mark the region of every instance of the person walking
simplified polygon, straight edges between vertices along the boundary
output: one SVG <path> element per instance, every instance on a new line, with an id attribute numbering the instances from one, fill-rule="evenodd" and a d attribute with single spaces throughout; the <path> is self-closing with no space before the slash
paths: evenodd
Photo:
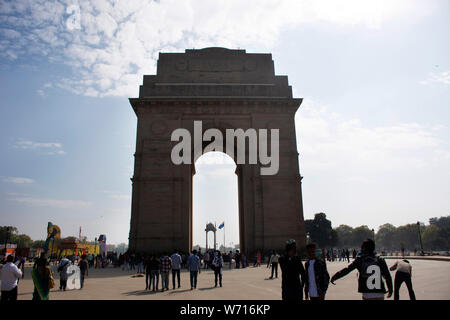
<path id="1" fill-rule="evenodd" d="M 222 274 L 223 262 L 223 258 L 219 250 L 215 250 L 217 251 L 214 251 L 214 256 L 212 261 L 211 266 L 214 272 L 215 280 L 215 287 L 217 287 L 218 281 L 219 278 L 219 284 L 221 288 L 222 286 Z"/>
<path id="2" fill-rule="evenodd" d="M 305 264 L 306 281 L 305 284 L 305 300 L 309 298 L 311 300 L 325 300 L 325 295 L 328 288 L 330 277 L 324 260 L 319 258 L 316 253 L 317 247 L 315 243 L 309 243 L 306 247 L 307 252 L 308 260 Z"/>
<path id="3" fill-rule="evenodd" d="M 129 258 L 130 270 L 136 270 L 136 257 L 135 253 L 132 253 Z"/>
<path id="4" fill-rule="evenodd" d="M 26 258 L 24 257 L 19 257 L 19 264 L 18 262 L 17 266 L 22 273 L 22 277 L 21 277 L 23 280 L 25 273 L 25 268 Z"/>
<path id="5" fill-rule="evenodd" d="M 241 257 L 239 250 L 236 250 L 235 255 L 236 270 L 237 269 L 241 268 L 240 267 Z"/>
<path id="6" fill-rule="evenodd" d="M 416 300 L 415 294 L 412 285 L 412 267 L 409 261 L 405 259 L 396 262 L 389 270 L 393 271 L 397 270 L 394 281 L 394 300 L 399 300 L 399 291 L 401 286 L 404 281 L 406 285 L 409 293 L 410 300 Z"/>
<path id="7" fill-rule="evenodd" d="M 208 269 L 210 261 L 210 256 L 209 251 L 205 251 L 205 254 L 203 256 L 203 261 L 205 271 L 207 269 Z"/>
<path id="8" fill-rule="evenodd" d="M 172 267 L 172 277 L 173 289 L 175 289 L 175 276 L 177 277 L 178 287 L 179 289 L 180 287 L 180 273 L 182 261 L 182 259 L 178 252 L 176 251 L 171 255 Z"/>
<path id="9" fill-rule="evenodd" d="M 306 276 L 304 267 L 300 258 L 297 254 L 297 248 L 295 240 L 291 239 L 286 242 L 286 254 L 279 258 L 279 262 L 282 273 L 282 299 L 286 301 L 299 301 L 303 300 L 303 286 L 306 281 Z"/>
<path id="10" fill-rule="evenodd" d="M 348 249 L 345 250 L 345 255 L 348 263 L 350 263 L 350 253 Z"/>
<path id="11" fill-rule="evenodd" d="M 35 265 L 32 270 L 32 276 L 34 287 L 33 295 L 32 300 L 49 300 L 49 294 L 50 290 L 54 287 L 55 283 L 54 281 L 52 272 L 48 266 L 48 262 L 45 255 L 41 255 L 41 257 L 36 261 Z"/>
<path id="12" fill-rule="evenodd" d="M 278 278 L 278 267 L 279 255 L 275 252 L 277 251 L 273 250 L 268 262 L 267 267 L 268 269 L 270 265 L 271 267 L 271 274 L 270 279 L 274 279 L 273 278 L 275 272 L 275 277 Z"/>
<path id="13" fill-rule="evenodd" d="M 260 267 L 261 265 L 261 253 L 259 250 L 256 255 L 256 267 Z"/>
<path id="14" fill-rule="evenodd" d="M 130 263 L 129 259 L 131 258 L 129 256 L 126 252 L 123 256 L 123 261 L 122 270 L 126 270 L 129 271 L 130 269 Z"/>
<path id="15" fill-rule="evenodd" d="M 230 249 L 229 256 L 229 269 L 232 269 L 232 264 L 233 254 L 231 250 Z"/>
<path id="16" fill-rule="evenodd" d="M 161 257 L 160 262 L 161 277 L 162 283 L 162 291 L 170 289 L 169 288 L 169 273 L 171 269 L 172 265 L 170 257 L 166 254 L 165 254 Z"/>
<path id="17" fill-rule="evenodd" d="M 152 255 L 149 264 L 150 273 L 151 279 L 150 283 L 148 287 L 148 290 L 150 290 L 150 284 L 152 287 L 152 291 L 158 290 L 159 281 L 160 267 L 160 262 L 156 257 L 155 255 Z"/>
<path id="18" fill-rule="evenodd" d="M 145 281 L 146 287 L 145 285 L 145 290 L 150 290 L 151 282 L 151 272 L 150 265 L 151 257 L 146 255 L 144 259 L 143 268 L 144 268 L 145 276 Z"/>
<path id="19" fill-rule="evenodd" d="M 89 268 L 93 267 L 94 263 L 94 261 L 93 254 L 89 254 L 88 257 L 88 262 Z"/>
<path id="20" fill-rule="evenodd" d="M 244 252 L 243 254 L 242 252 L 241 256 L 241 260 L 242 268 L 246 268 L 247 266 L 247 258 Z"/>
<path id="21" fill-rule="evenodd" d="M 197 279 L 198 275 L 201 271 L 201 263 L 196 250 L 193 250 L 191 254 L 189 256 L 187 260 L 187 267 L 190 273 L 190 278 L 191 290 L 195 289 L 197 286 Z"/>
<path id="22" fill-rule="evenodd" d="M 68 277 L 67 270 L 71 263 L 71 261 L 65 257 L 63 257 L 58 265 L 57 270 L 59 272 L 60 276 L 60 284 L 59 289 L 64 291 L 66 290 L 67 282 Z"/>
<path id="23" fill-rule="evenodd" d="M 367 300 L 384 300 L 384 296 L 386 292 L 385 285 L 383 280 L 384 279 L 388 288 L 388 293 L 387 298 L 390 298 L 392 294 L 392 279 L 388 268 L 384 259 L 375 255 L 375 244 L 373 240 L 367 239 L 361 244 L 361 255 L 358 255 L 354 261 L 347 267 L 335 273 L 331 279 L 332 285 L 337 280 L 345 276 L 355 269 L 357 269 L 359 273 L 358 282 L 358 290 L 362 295 L 362 299 Z"/>
<path id="24" fill-rule="evenodd" d="M 8 255 L 6 259 L 6 264 L 1 267 L 1 296 L 0 301 L 16 301 L 18 294 L 18 281 L 23 275 L 22 271 L 13 263 L 14 259 L 13 255 Z"/>
<path id="25" fill-rule="evenodd" d="M 138 253 L 136 256 L 137 268 L 137 274 L 143 274 L 143 272 L 144 260 L 142 255 Z"/>
<path id="26" fill-rule="evenodd" d="M 95 258 L 95 264 L 94 268 L 97 269 L 101 268 L 101 256 L 99 255 L 98 254 Z"/>
<path id="27" fill-rule="evenodd" d="M 85 254 L 83 254 L 79 263 L 78 262 L 78 266 L 80 270 L 80 285 L 81 289 L 83 288 L 84 284 L 85 277 L 89 276 L 88 275 L 89 264 L 87 258 Z"/>

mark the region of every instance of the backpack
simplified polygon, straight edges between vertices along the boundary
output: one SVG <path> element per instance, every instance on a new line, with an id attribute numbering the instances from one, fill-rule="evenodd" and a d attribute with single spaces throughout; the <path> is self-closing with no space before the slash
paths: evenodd
<path id="1" fill-rule="evenodd" d="M 380 265 L 378 257 L 374 256 L 364 256 L 362 260 L 360 272 L 360 283 L 369 291 L 377 291 L 382 290 L 383 286 L 382 285 L 382 277 Z"/>

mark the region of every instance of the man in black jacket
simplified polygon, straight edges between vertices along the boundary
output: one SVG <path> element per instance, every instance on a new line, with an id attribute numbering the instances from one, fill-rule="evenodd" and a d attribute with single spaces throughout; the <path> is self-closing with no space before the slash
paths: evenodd
<path id="1" fill-rule="evenodd" d="M 362 293 L 362 298 L 365 300 L 384 300 L 384 295 L 386 291 L 383 279 L 385 280 L 388 288 L 388 294 L 387 298 L 391 297 L 393 289 L 391 275 L 384 259 L 375 255 L 375 244 L 373 240 L 367 239 L 362 243 L 361 250 L 361 255 L 357 256 L 355 260 L 347 267 L 336 273 L 331 279 L 331 283 L 345 276 L 355 269 L 359 270 L 358 285 L 358 292 Z"/>
<path id="2" fill-rule="evenodd" d="M 279 258 L 279 262 L 282 273 L 282 299 L 288 301 L 299 301 L 303 300 L 303 285 L 306 281 L 306 277 L 304 268 L 302 262 L 300 258 L 297 254 L 297 249 L 295 240 L 288 240 L 286 246 L 286 254 Z"/>
<path id="3" fill-rule="evenodd" d="M 308 258 L 309 260 L 305 264 L 306 279 L 305 286 L 305 300 L 309 295 L 310 300 L 325 300 L 325 295 L 328 288 L 330 277 L 328 273 L 325 261 L 316 257 L 316 244 L 310 242 L 306 247 Z"/>

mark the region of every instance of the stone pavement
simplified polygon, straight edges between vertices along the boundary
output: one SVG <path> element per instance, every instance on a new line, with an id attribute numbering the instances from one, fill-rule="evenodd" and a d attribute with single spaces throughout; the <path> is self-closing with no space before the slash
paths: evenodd
<path id="1" fill-rule="evenodd" d="M 190 290 L 188 271 L 183 271 L 181 275 L 182 284 L 180 289 L 158 292 L 145 291 L 145 278 L 132 278 L 133 272 L 114 268 L 100 269 L 90 269 L 89 276 L 85 280 L 85 289 L 62 292 L 58 290 L 59 276 L 55 275 L 57 287 L 51 290 L 50 299 L 55 300 L 61 299 L 76 300 L 83 299 L 87 300 L 110 299 L 120 300 L 127 299 L 171 299 L 200 300 L 216 299 L 233 300 L 252 300 L 281 299 L 281 278 L 270 280 L 270 269 L 262 266 L 257 268 L 250 267 L 245 269 L 237 269 L 229 270 L 225 268 L 223 275 L 223 287 L 214 288 L 214 274 L 210 270 L 202 272 L 199 276 L 197 289 L 193 291 Z M 450 299 L 450 263 L 442 261 L 434 261 L 415 260 L 411 261 L 413 268 L 413 284 L 417 299 Z M 337 281 L 335 286 L 331 284 L 326 297 L 330 300 L 340 299 L 351 300 L 360 300 L 361 296 L 357 292 L 357 271 L 353 271 L 346 277 Z M 28 300 L 32 299 L 33 286 L 30 272 L 31 268 L 26 268 L 25 278 L 20 280 L 19 287 L 19 300 Z M 330 275 L 348 265 L 342 262 L 327 263 Z M 409 299 L 406 285 L 402 285 L 400 295 L 401 299 Z M 387 262 L 390 267 L 395 260 L 388 259 Z"/>

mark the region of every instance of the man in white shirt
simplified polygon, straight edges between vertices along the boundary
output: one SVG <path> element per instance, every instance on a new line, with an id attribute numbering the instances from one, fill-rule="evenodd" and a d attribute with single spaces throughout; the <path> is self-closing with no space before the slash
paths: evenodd
<path id="1" fill-rule="evenodd" d="M 20 270 L 13 262 L 14 259 L 12 255 L 7 256 L 7 262 L 1 269 L 1 301 L 13 301 L 17 300 L 17 287 L 18 281 L 22 275 L 22 273 Z"/>
<path id="2" fill-rule="evenodd" d="M 310 300 L 325 300 L 326 292 L 328 288 L 330 278 L 327 269 L 326 264 L 322 258 L 317 255 L 317 245 L 313 243 L 309 243 L 306 247 L 308 258 L 308 260 L 305 264 L 306 279 L 305 288 L 305 297 L 307 300 L 308 296 Z"/>
<path id="3" fill-rule="evenodd" d="M 416 300 L 415 294 L 412 285 L 412 267 L 408 260 L 404 259 L 396 262 L 390 269 L 392 271 L 397 270 L 395 275 L 394 286 L 394 300 L 399 300 L 399 291 L 401 286 L 404 281 L 406 284 L 410 298 L 410 300 Z"/>
<path id="4" fill-rule="evenodd" d="M 180 288 L 180 272 L 182 260 L 181 256 L 179 255 L 177 251 L 176 251 L 171 255 L 172 265 L 172 275 L 173 285 L 173 289 L 175 289 L 175 275 L 177 278 L 178 284 L 178 288 Z"/>
<path id="5" fill-rule="evenodd" d="M 274 273 L 275 271 L 275 277 L 278 278 L 278 265 L 279 255 L 274 251 L 273 251 L 268 262 L 267 269 L 270 265 L 272 267 L 270 279 L 273 279 Z"/>

